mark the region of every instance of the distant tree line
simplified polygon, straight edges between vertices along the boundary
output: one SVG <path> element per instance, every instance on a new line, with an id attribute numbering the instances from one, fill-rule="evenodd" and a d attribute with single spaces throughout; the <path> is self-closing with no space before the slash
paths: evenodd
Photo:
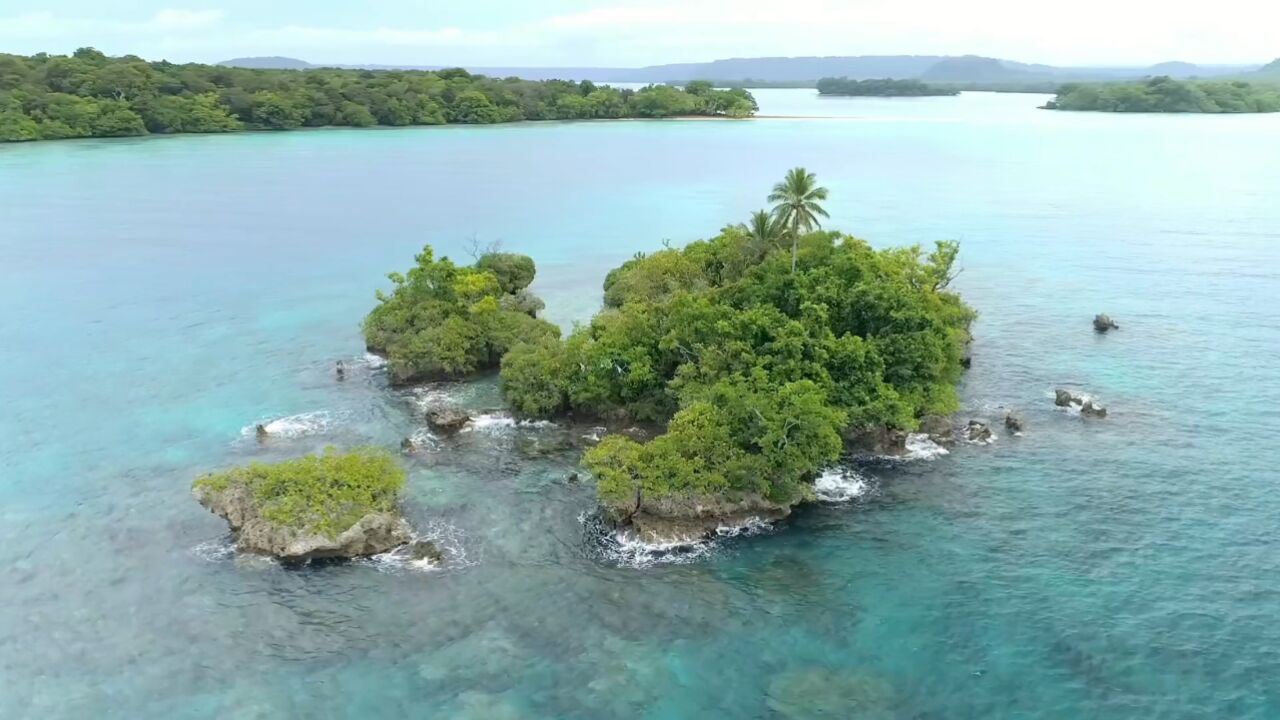
<path id="1" fill-rule="evenodd" d="M 135 136 L 153 133 L 206 133 L 330 126 L 481 124 L 534 120 L 657 118 L 691 115 L 745 117 L 757 111 L 755 100 L 743 89 L 717 90 L 708 82 L 689 83 L 685 88 L 657 85 L 635 90 L 562 80 L 530 81 L 514 78 L 491 78 L 458 69 L 437 71 L 271 70 L 147 61 L 135 56 L 109 57 L 92 48 L 80 48 L 72 56 L 0 54 L 0 141 L 23 141 L 66 138 Z"/>
<path id="2" fill-rule="evenodd" d="M 1280 112 L 1280 86 L 1239 81 L 1222 81 L 1176 80 L 1166 76 L 1160 76 L 1137 82 L 1098 84 L 1065 83 L 1058 91 L 1056 97 L 1045 105 L 1045 109 L 1077 111 L 1172 113 L 1249 113 Z"/>
<path id="3" fill-rule="evenodd" d="M 933 86 L 916 79 L 874 79 L 858 80 L 841 77 L 841 78 L 821 78 L 817 83 L 818 92 L 822 95 L 902 97 L 937 96 L 951 96 L 959 94 L 959 90 L 953 88 Z"/>

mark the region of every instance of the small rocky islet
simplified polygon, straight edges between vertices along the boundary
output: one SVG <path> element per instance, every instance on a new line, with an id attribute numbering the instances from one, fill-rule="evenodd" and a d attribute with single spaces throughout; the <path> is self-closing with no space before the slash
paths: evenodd
<path id="1" fill-rule="evenodd" d="M 607 431 L 583 453 L 582 466 L 595 481 L 600 510 L 609 523 L 648 542 L 697 539 L 723 528 L 786 517 L 797 504 L 816 500 L 813 480 L 847 454 L 902 455 L 915 431 L 944 447 L 963 441 L 985 445 L 996 438 L 987 422 L 976 418 L 957 428 L 951 418 L 959 408 L 956 384 L 970 361 L 970 325 L 976 315 L 950 288 L 959 245 L 940 241 L 931 252 L 918 247 L 876 250 L 854 236 L 816 229 L 816 218 L 799 216 L 827 193 L 800 167 L 774 188 L 775 213 L 760 211 L 746 224 L 728 226 L 712 239 L 638 255 L 607 274 L 603 310 L 563 338 L 558 327 L 538 317 L 544 303 L 528 290 L 537 272 L 531 257 L 490 251 L 464 267 L 425 247 L 409 271 L 387 275 L 394 285 L 362 323 L 368 351 L 384 358 L 392 385 L 467 378 L 498 370 L 506 401 L 518 419 L 589 423 Z M 405 476 L 393 454 L 366 448 L 226 471 L 198 479 L 192 488 L 201 504 L 227 520 L 241 549 L 291 560 L 371 555 L 409 544 L 414 536 L 395 506 Z M 425 409 L 426 424 L 442 436 L 458 432 L 473 418 L 449 402 Z M 1082 415 L 1101 418 L 1107 412 L 1087 399 L 1059 389 L 1058 405 L 1079 406 Z M 1022 416 L 1010 410 L 1003 423 L 1012 434 L 1024 428 Z M 438 549 L 413 547 L 411 555 L 438 560 Z M 620 429 L 637 426 L 657 429 L 637 435 Z M 410 437 L 400 447 L 410 455 L 418 449 Z M 549 450 L 531 446 L 530 457 Z"/>

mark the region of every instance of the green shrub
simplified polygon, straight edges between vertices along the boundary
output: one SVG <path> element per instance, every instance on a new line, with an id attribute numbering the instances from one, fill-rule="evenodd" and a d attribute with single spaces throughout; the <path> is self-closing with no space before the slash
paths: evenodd
<path id="1" fill-rule="evenodd" d="M 405 484 L 406 474 L 395 457 L 386 450 L 366 447 L 343 452 L 328 447 L 322 454 L 306 456 L 276 463 L 253 463 L 247 466 L 206 475 L 194 481 L 194 487 L 219 492 L 237 486 L 245 487 L 260 504 L 260 513 L 263 518 L 278 525 L 334 537 L 347 529 L 368 513 L 395 511 L 398 494 Z"/>

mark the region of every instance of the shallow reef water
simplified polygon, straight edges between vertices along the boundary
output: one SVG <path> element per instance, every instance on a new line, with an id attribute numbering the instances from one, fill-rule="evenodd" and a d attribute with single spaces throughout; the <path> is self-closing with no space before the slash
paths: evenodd
<path id="1" fill-rule="evenodd" d="M 268 133 L 0 145 L 0 635 L 0 717 L 9 718 L 818 718 L 1280 718 L 1280 491 L 1280 354 L 1280 117 L 1121 116 L 1038 112 L 1044 97 L 974 93 L 916 100 L 820 99 L 803 90 L 759 91 L 763 112 L 833 118 L 731 122 L 635 122 Z M 406 268 L 423 243 L 460 257 L 470 236 L 534 256 L 549 318 L 566 326 L 598 309 L 604 273 L 636 252 L 703 237 L 761 207 L 770 184 L 792 165 L 807 165 L 831 191 L 831 224 L 885 246 L 954 238 L 963 242 L 957 287 L 980 313 L 958 421 L 985 420 L 999 440 L 938 451 L 914 439 L 915 460 L 860 460 L 824 474 L 815 501 L 784 520 L 680 548 L 638 548 L 597 523 L 590 479 L 576 475 L 578 450 L 598 429 L 519 423 L 506 413 L 496 381 L 391 389 L 379 362 L 364 355 L 358 328 L 387 272 Z M 416 567 L 397 555 L 295 568 L 233 553 L 224 524 L 189 498 L 190 480 L 206 470 L 366 442 L 396 448 L 409 436 L 407 518 L 446 553 L 441 567 Z M 427 430 L 422 405 L 441 398 L 468 407 L 478 419 L 453 435 Z M 1056 386 L 1089 393 L 1110 409 L 1102 421 L 1053 407 Z M 1101 336 L 1090 325 L 1095 313 L 1108 312 L 1121 328 Z M 1010 407 L 1026 421 L 1020 436 L 1003 429 Z"/>

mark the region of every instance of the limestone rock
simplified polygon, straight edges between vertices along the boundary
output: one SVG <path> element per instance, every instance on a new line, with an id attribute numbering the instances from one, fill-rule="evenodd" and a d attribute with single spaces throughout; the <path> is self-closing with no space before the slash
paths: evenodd
<path id="1" fill-rule="evenodd" d="M 1010 411 L 1006 414 L 1005 421 L 1005 427 L 1012 433 L 1020 433 L 1024 428 L 1024 421 L 1021 415 L 1015 411 Z"/>
<path id="2" fill-rule="evenodd" d="M 192 492 L 200 504 L 227 521 L 235 538 L 237 550 L 272 556 L 287 561 L 303 561 L 319 558 L 349 558 L 379 554 L 411 541 L 411 530 L 406 521 L 395 513 L 368 513 L 334 537 L 275 524 L 261 517 L 259 504 L 248 489 L 241 485 L 231 485 L 225 489 L 217 491 L 198 485 Z"/>
<path id="3" fill-rule="evenodd" d="M 954 444 L 955 440 L 954 429 L 949 418 L 939 415 L 928 415 L 920 420 L 920 432 L 927 434 L 932 441 L 940 445 L 947 446 Z"/>
<path id="4" fill-rule="evenodd" d="M 472 419 L 468 413 L 459 407 L 451 404 L 445 404 L 432 407 L 426 410 L 426 419 L 429 425 L 434 429 L 446 432 L 458 431 Z"/>

